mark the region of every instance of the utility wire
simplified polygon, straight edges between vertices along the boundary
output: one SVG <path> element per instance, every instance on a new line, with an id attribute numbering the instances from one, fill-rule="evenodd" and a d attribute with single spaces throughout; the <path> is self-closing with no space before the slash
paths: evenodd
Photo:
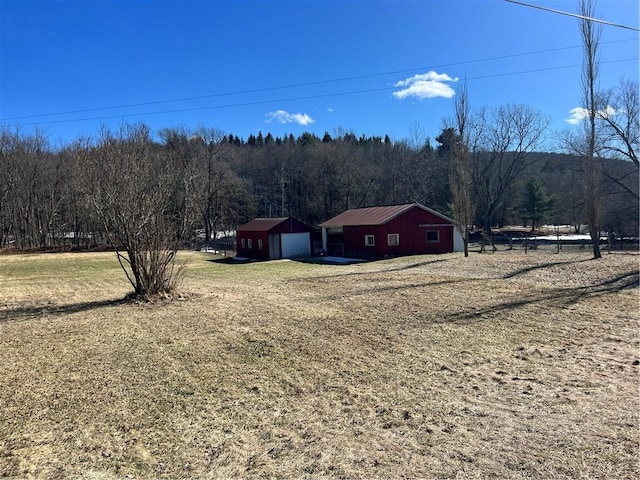
<path id="1" fill-rule="evenodd" d="M 635 31 L 640 32 L 640 29 L 620 24 L 614 23 L 599 19 L 585 16 L 578 14 L 568 12 L 530 4 L 514 0 L 504 0 L 507 2 L 529 7 L 564 15 L 585 20 L 596 22 L 615 27 L 617 27 Z"/>
<path id="2" fill-rule="evenodd" d="M 10 121 L 27 119 L 32 118 L 64 115 L 112 110 L 180 102 L 239 95 L 243 95 L 256 93 L 333 83 L 405 73 L 421 70 L 428 70 L 453 66 L 492 61 L 538 54 L 556 52 L 578 48 L 582 48 L 582 44 L 577 46 L 564 47 L 505 55 L 465 61 L 455 62 L 425 67 L 421 67 L 378 73 L 309 82 L 287 85 L 240 91 L 181 98 L 102 107 L 91 108 L 67 111 L 9 117 L 0 119 L 2 121 Z M 604 43 L 616 43 L 632 41 L 630 38 L 629 40 L 618 40 Z"/>
<path id="3" fill-rule="evenodd" d="M 43 125 L 78 122 L 96 120 L 103 120 L 117 118 L 124 118 L 138 116 L 145 116 L 172 113 L 180 113 L 192 111 L 213 110 L 265 104 L 272 103 L 281 103 L 295 101 L 352 95 L 393 90 L 399 87 L 382 87 L 378 88 L 313 95 L 289 98 L 219 105 L 167 110 L 141 113 L 121 114 L 70 119 L 43 121 L 12 125 L 10 127 Z M 525 74 L 564 69 L 581 67 L 581 64 L 576 64 L 557 67 L 551 67 L 513 72 L 500 73 L 467 78 L 467 80 L 478 80 L 515 75 Z M 637 61 L 638 57 L 634 58 L 606 61 L 600 63 L 602 64 L 633 61 Z"/>

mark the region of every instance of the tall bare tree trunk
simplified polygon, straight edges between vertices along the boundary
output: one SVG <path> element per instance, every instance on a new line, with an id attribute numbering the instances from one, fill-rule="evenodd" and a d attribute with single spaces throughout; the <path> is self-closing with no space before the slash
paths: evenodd
<path id="1" fill-rule="evenodd" d="M 449 177 L 452 197 L 454 218 L 458 228 L 463 237 L 464 256 L 468 258 L 469 229 L 471 222 L 472 211 L 471 198 L 471 184 L 469 160 L 469 145 L 467 127 L 469 116 L 469 106 L 466 82 L 463 82 L 457 92 L 455 102 L 455 116 L 458 138 L 454 144 L 454 148 L 450 166 Z"/>
<path id="2" fill-rule="evenodd" d="M 585 126 L 586 151 L 584 158 L 584 184 L 585 214 L 590 233 L 594 259 L 601 258 L 600 245 L 600 228 L 599 224 L 600 216 L 600 164 L 595 157 L 596 153 L 596 119 L 598 114 L 597 85 L 599 70 L 598 50 L 601 33 L 601 28 L 593 21 L 582 18 L 579 23 L 583 42 L 584 54 L 582 76 L 583 96 L 588 115 Z M 583 17 L 594 18 L 594 6 L 592 0 L 581 0 L 579 7 L 580 13 Z"/>

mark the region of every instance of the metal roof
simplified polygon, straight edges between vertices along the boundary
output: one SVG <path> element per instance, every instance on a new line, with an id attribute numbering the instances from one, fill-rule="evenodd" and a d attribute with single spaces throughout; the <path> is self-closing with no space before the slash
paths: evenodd
<path id="1" fill-rule="evenodd" d="M 330 228 L 334 227 L 353 226 L 380 225 L 385 223 L 415 206 L 417 204 L 406 204 L 401 205 L 378 207 L 371 207 L 352 209 L 348 210 L 321 224 L 320 227 Z"/>
<path id="2" fill-rule="evenodd" d="M 257 218 L 237 228 L 236 231 L 267 231 L 287 220 L 290 217 L 281 217 L 279 218 Z"/>
<path id="3" fill-rule="evenodd" d="M 368 226 L 381 225 L 404 213 L 412 208 L 417 207 L 429 212 L 453 224 L 453 220 L 433 210 L 418 203 L 400 205 L 377 207 L 371 207 L 352 209 L 348 210 L 321 224 L 320 227 L 329 228 L 333 228 L 347 226 Z"/>

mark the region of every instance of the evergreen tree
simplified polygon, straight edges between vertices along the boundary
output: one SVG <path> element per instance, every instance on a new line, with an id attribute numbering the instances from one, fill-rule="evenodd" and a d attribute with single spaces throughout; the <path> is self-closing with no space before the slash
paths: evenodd
<path id="1" fill-rule="evenodd" d="M 275 142 L 274 138 L 270 132 L 265 136 L 264 140 L 264 144 L 267 146 L 270 146 L 274 144 Z"/>
<path id="2" fill-rule="evenodd" d="M 539 225 L 540 220 L 546 217 L 554 211 L 556 198 L 553 196 L 548 196 L 543 188 L 535 178 L 526 183 L 521 199 L 519 211 L 527 221 L 532 220 L 532 231 Z"/>
<path id="3" fill-rule="evenodd" d="M 453 127 L 446 127 L 435 139 L 439 144 L 437 148 L 437 152 L 438 156 L 442 159 L 448 160 L 454 150 L 455 144 L 459 141 L 459 137 L 456 131 Z"/>

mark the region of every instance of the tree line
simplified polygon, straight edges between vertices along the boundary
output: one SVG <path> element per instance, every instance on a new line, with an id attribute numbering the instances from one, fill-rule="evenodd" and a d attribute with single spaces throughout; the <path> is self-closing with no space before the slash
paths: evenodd
<path id="1" fill-rule="evenodd" d="M 453 198 L 457 189 L 454 161 L 460 140 L 458 129 L 447 125 L 434 140 L 418 137 L 394 142 L 388 137 L 358 135 L 342 129 L 319 137 L 312 133 L 275 137 L 268 133 L 244 138 L 210 129 L 169 128 L 153 133 L 146 125 L 126 125 L 116 132 L 104 131 L 96 138 L 81 138 L 61 148 L 52 149 L 43 133 L 4 129 L 0 131 L 0 247 L 19 249 L 85 247 L 124 241 L 111 235 L 118 231 L 133 237 L 150 225 L 149 211 L 155 209 L 163 213 L 162 221 L 154 227 L 161 231 L 172 231 L 181 242 L 202 243 L 255 217 L 292 216 L 313 226 L 349 208 L 418 202 L 457 219 Z M 545 116 L 524 105 L 507 105 L 475 111 L 466 120 L 469 205 L 469 219 L 463 223 L 486 231 L 506 225 L 571 224 L 578 230 L 585 221 L 583 185 L 584 168 L 581 156 L 540 151 L 546 128 Z M 621 157 L 600 158 L 601 228 L 620 237 L 638 234 L 638 159 Z M 537 208 L 526 203 L 541 202 L 547 197 L 554 197 L 553 208 Z M 134 205 L 142 211 L 131 213 Z"/>
<path id="2" fill-rule="evenodd" d="M 166 128 L 154 133 L 145 124 L 128 124 L 115 131 L 105 129 L 95 137 L 82 137 L 55 149 L 41 131 L 27 132 L 0 127 L 0 249 L 20 250 L 112 247 L 137 297 L 176 292 L 184 268 L 175 259 L 179 247 L 211 245 L 219 236 L 256 217 L 293 217 L 314 226 L 350 208 L 418 202 L 452 217 L 463 234 L 466 257 L 470 232 L 475 229 L 489 235 L 493 228 L 509 225 L 571 224 L 578 233 L 583 224 L 588 225 L 594 247 L 594 258 L 599 258 L 599 237 L 603 231 L 620 238 L 638 235 L 638 147 L 640 143 L 638 84 L 624 81 L 615 90 L 599 94 L 590 106 L 583 131 L 559 136 L 565 153 L 544 152 L 548 121 L 544 115 L 524 104 L 511 104 L 470 110 L 466 87 L 463 83 L 456 97 L 453 119 L 446 120 L 433 142 L 416 127 L 409 139 L 394 141 L 388 136 L 365 136 L 341 129 L 319 136 L 309 132 L 279 137 L 260 133 L 243 138 L 213 129 Z"/>

